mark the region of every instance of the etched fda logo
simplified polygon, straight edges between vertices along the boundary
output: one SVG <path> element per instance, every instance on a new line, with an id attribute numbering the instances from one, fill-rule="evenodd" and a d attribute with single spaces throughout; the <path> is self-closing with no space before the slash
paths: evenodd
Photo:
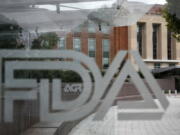
<path id="1" fill-rule="evenodd" d="M 127 53 L 126 51 L 120 51 L 117 55 L 104 76 L 102 76 L 100 71 L 94 60 L 79 52 L 71 51 L 64 51 L 34 50 L 30 51 L 16 50 L 1 50 L 0 55 L 1 59 L 17 59 L 13 61 L 5 61 L 4 66 L 4 76 L 5 80 L 4 89 L 4 118 L 5 122 L 13 122 L 13 102 L 17 100 L 40 100 L 40 121 L 46 121 L 50 122 L 61 121 L 71 121 L 80 119 L 92 113 L 96 109 L 94 120 L 102 120 L 111 106 L 112 106 L 116 97 L 120 91 L 127 77 L 130 76 L 132 80 L 138 89 L 141 96 L 144 99 L 140 101 L 118 101 L 117 105 L 120 111 L 125 108 L 127 111 L 119 112 L 118 119 L 123 119 L 127 120 L 132 119 L 160 119 L 170 103 L 162 93 L 161 89 L 146 66 L 137 52 L 131 51 L 128 53 L 133 56 L 139 68 L 153 93 L 158 100 L 158 103 L 155 102 L 147 87 L 138 74 L 129 60 L 125 59 Z M 75 72 L 80 75 L 83 83 L 83 89 L 78 97 L 71 101 L 62 101 L 62 92 L 60 89 L 62 85 L 61 79 L 53 79 L 50 91 L 50 82 L 46 79 L 41 79 L 39 85 L 35 79 L 20 79 L 14 78 L 14 70 L 70 70 Z M 125 63 L 119 72 L 120 66 L 125 60 Z M 28 88 L 28 90 L 23 90 L 24 88 Z M 63 58 L 63 61 L 58 60 Z M 93 84 L 92 78 L 93 77 L 94 82 Z M 104 98 L 101 97 L 105 94 Z M 115 74 L 118 74 L 115 78 Z M 92 76 L 91 78 L 90 72 Z M 16 90 L 12 89 L 16 88 Z M 32 59 L 34 60 L 27 60 Z"/>

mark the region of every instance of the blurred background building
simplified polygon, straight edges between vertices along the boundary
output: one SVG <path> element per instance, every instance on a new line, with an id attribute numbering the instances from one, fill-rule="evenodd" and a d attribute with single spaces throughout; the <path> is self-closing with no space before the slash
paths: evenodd
<path id="1" fill-rule="evenodd" d="M 180 59 L 180 43 L 173 38 L 171 32 L 167 30 L 166 23 L 165 19 L 162 17 L 162 13 L 163 5 L 154 5 L 152 9 L 148 12 L 135 24 L 130 26 L 116 27 L 111 27 L 107 25 L 102 23 L 97 26 L 92 22 L 88 22 L 86 27 L 77 27 L 74 32 L 70 33 L 65 37 L 59 38 L 59 43 L 58 45 L 59 49 L 73 49 L 84 53 L 95 59 L 95 60 L 101 69 L 106 69 L 113 60 L 116 54 L 120 50 L 138 50 L 143 59 L 151 69 L 158 68 L 162 68 L 176 66 L 180 65 L 179 61 Z"/>

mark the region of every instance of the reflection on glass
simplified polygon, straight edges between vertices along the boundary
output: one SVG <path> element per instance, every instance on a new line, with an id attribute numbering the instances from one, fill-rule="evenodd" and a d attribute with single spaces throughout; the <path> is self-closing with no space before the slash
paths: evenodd
<path id="1" fill-rule="evenodd" d="M 145 28 L 145 24 L 143 23 L 137 23 L 137 40 L 139 55 L 140 53 L 141 57 L 144 50 L 143 49 L 144 42 L 144 38 L 145 32 L 144 34 Z"/>
<path id="2" fill-rule="evenodd" d="M 87 24 L 88 30 L 88 32 L 91 33 L 95 33 L 97 28 L 97 26 L 94 22 L 90 21 L 88 21 L 88 26 Z"/>
<path id="3" fill-rule="evenodd" d="M 103 65 L 103 68 L 106 68 L 104 69 L 108 68 L 109 64 L 109 57 L 110 53 L 109 55 L 110 51 L 110 41 L 107 39 L 103 39 L 103 43 L 102 41 L 103 45 L 102 47 L 103 49 L 103 63 L 102 61 Z"/>
<path id="4" fill-rule="evenodd" d="M 101 32 L 107 34 L 109 33 L 110 27 L 110 26 L 105 23 L 102 23 L 100 24 L 101 28 Z"/>
<path id="5" fill-rule="evenodd" d="M 81 42 L 80 38 L 78 38 L 74 37 L 73 40 L 73 49 L 76 51 L 81 51 Z"/>
<path id="6" fill-rule="evenodd" d="M 64 37 L 60 37 L 59 40 L 59 49 L 65 49 L 66 47 L 66 42 Z"/>
<path id="7" fill-rule="evenodd" d="M 95 58 L 96 50 L 96 40 L 93 38 L 89 38 L 88 41 L 88 51 L 89 57 Z"/>

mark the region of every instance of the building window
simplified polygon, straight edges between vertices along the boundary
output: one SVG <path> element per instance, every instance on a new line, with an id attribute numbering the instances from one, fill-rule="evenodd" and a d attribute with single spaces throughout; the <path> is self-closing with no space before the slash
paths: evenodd
<path id="1" fill-rule="evenodd" d="M 92 38 L 89 38 L 88 41 L 88 51 L 89 57 L 95 58 L 96 50 L 96 40 Z"/>
<path id="2" fill-rule="evenodd" d="M 172 58 L 172 34 L 169 30 L 168 32 L 167 39 L 168 44 L 167 42 L 167 49 L 168 59 L 171 60 Z"/>
<path id="3" fill-rule="evenodd" d="M 143 50 L 143 46 L 144 43 L 143 39 L 144 41 L 144 36 L 145 24 L 143 23 L 138 23 L 137 26 L 137 42 L 139 54 L 142 56 Z"/>
<path id="4" fill-rule="evenodd" d="M 105 69 L 109 67 L 110 60 L 109 56 L 110 58 L 110 41 L 107 39 L 103 39 L 103 43 L 102 41 L 103 45 L 102 47 L 103 49 L 103 63 L 102 61 L 103 65 L 104 70 Z"/>
<path id="5" fill-rule="evenodd" d="M 77 26 L 73 29 L 72 28 L 72 32 L 77 33 L 83 32 L 82 31 L 83 27 L 84 29 L 84 24 L 81 24 Z"/>
<path id="6" fill-rule="evenodd" d="M 177 65 L 175 63 L 171 63 L 170 62 L 169 67 L 175 67 Z"/>
<path id="7" fill-rule="evenodd" d="M 96 33 L 97 27 L 98 26 L 94 23 L 90 21 L 88 21 L 88 26 L 87 24 L 88 28 L 88 32 L 91 33 Z"/>
<path id="8" fill-rule="evenodd" d="M 159 63 L 154 63 L 154 68 L 157 69 L 161 67 L 161 64 Z"/>
<path id="9" fill-rule="evenodd" d="M 108 34 L 110 30 L 110 26 L 104 23 L 100 23 L 102 24 L 99 24 L 99 31 L 101 31 L 103 33 Z"/>
<path id="10" fill-rule="evenodd" d="M 64 37 L 60 37 L 62 38 L 59 38 L 59 44 L 58 48 L 61 49 L 65 49 L 66 47 L 66 42 Z"/>
<path id="11" fill-rule="evenodd" d="M 45 47 L 48 47 L 49 45 L 49 41 L 44 40 L 43 44 L 44 44 Z"/>
<path id="12" fill-rule="evenodd" d="M 81 51 L 81 39 L 79 38 L 73 38 L 73 49 L 76 51 Z"/>
<path id="13" fill-rule="evenodd" d="M 159 33 L 160 25 L 158 24 L 153 24 L 153 38 L 152 36 L 153 40 L 152 38 L 153 42 L 153 59 L 157 59 L 158 55 L 158 51 L 159 37 Z"/>

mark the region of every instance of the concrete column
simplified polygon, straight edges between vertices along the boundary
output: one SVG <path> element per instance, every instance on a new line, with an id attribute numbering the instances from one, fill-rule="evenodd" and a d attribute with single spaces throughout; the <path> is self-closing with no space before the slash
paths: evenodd
<path id="1" fill-rule="evenodd" d="M 128 50 L 137 50 L 137 25 L 135 24 L 136 25 L 129 26 L 128 29 Z"/>
<path id="2" fill-rule="evenodd" d="M 158 58 L 163 59 L 167 59 L 167 27 L 165 23 L 162 23 L 160 29 L 160 37 L 159 35 L 160 39 L 159 37 L 160 42 L 160 46 L 159 49 L 161 50 L 158 51 L 160 55 L 160 57 Z"/>
<path id="3" fill-rule="evenodd" d="M 137 25 L 135 24 L 133 25 L 128 27 L 128 50 L 133 50 L 137 51 Z M 135 62 L 132 56 L 128 55 L 128 57 L 131 61 L 133 64 L 135 64 Z M 138 67 L 135 65 L 133 66 L 135 66 L 136 70 Z"/>
<path id="4" fill-rule="evenodd" d="M 179 60 L 180 61 L 180 42 L 176 41 L 176 60 Z M 180 62 L 177 64 L 180 66 Z"/>
<path id="5" fill-rule="evenodd" d="M 176 41 L 176 59 L 179 60 L 180 60 L 180 42 Z"/>
<path id="6" fill-rule="evenodd" d="M 2 103 L 2 87 L 3 89 L 2 84 L 2 58 L 0 56 L 0 124 L 2 121 L 2 110 L 3 112 Z"/>
<path id="7" fill-rule="evenodd" d="M 137 24 L 133 24 L 135 25 L 130 26 L 128 32 L 129 39 L 128 40 L 129 44 L 128 48 L 131 50 L 134 50 L 139 51 L 137 41 L 137 32 L 138 28 Z M 145 38 L 146 32 L 145 25 L 144 26 L 144 27 L 142 31 L 142 58 L 145 59 L 146 57 L 146 36 Z M 146 24 L 144 23 L 143 21 L 143 24 Z"/>
<path id="8" fill-rule="evenodd" d="M 171 45 L 172 51 L 172 59 L 176 60 L 177 58 L 176 59 L 177 55 L 177 51 L 175 50 L 177 50 L 176 43 L 176 39 L 172 37 L 171 41 L 172 47 Z"/>
<path id="9" fill-rule="evenodd" d="M 153 59 L 153 50 L 152 35 L 153 30 L 152 27 L 152 23 L 151 22 L 147 22 L 145 28 L 146 26 L 145 31 L 145 37 L 146 41 L 145 39 L 146 46 L 145 44 L 146 48 L 145 49 L 146 53 L 145 58 L 148 59 Z"/>

